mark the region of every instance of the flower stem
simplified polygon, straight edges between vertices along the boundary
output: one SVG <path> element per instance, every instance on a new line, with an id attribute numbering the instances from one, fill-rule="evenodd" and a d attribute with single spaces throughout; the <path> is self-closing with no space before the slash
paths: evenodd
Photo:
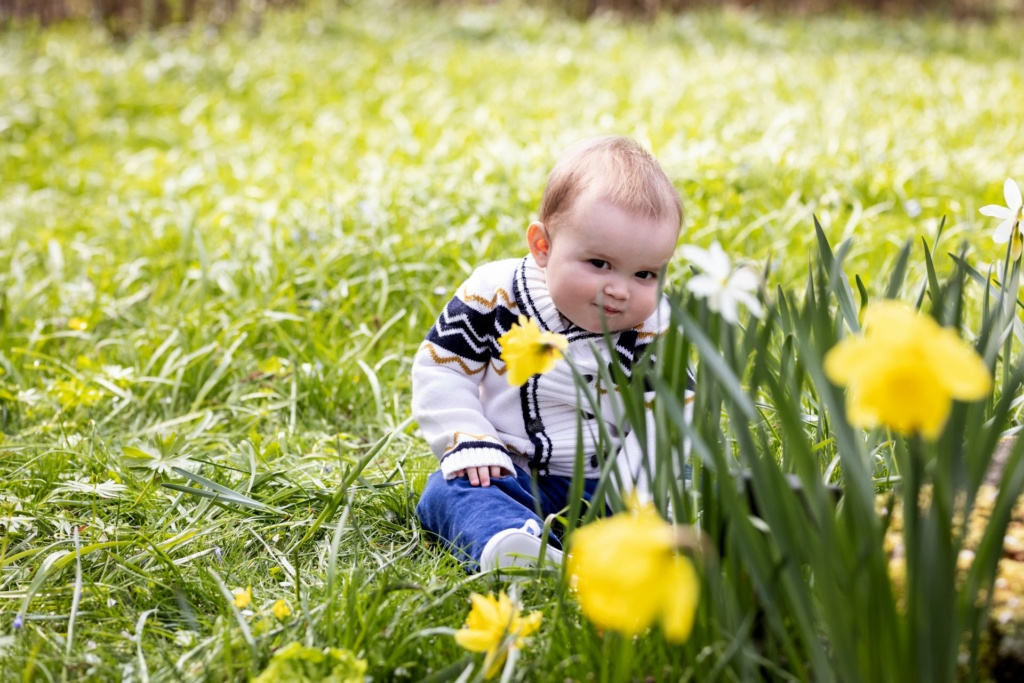
<path id="1" fill-rule="evenodd" d="M 1020 261 L 1015 259 L 1012 263 L 1012 269 L 1008 284 L 1003 287 L 1004 305 L 1003 309 L 1004 315 L 1005 335 L 1003 353 L 1003 386 L 1007 384 L 1011 370 L 1011 350 L 1013 335 L 1013 325 L 1016 314 L 1017 293 L 1020 283 Z"/>

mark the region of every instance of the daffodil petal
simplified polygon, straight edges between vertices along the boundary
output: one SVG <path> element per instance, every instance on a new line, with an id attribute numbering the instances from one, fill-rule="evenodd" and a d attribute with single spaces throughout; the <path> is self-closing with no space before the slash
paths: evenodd
<path id="1" fill-rule="evenodd" d="M 541 626 L 543 616 L 541 612 L 535 611 L 522 618 L 521 622 L 517 631 L 521 637 L 525 638 L 536 632 Z"/>
<path id="2" fill-rule="evenodd" d="M 996 218 L 1005 219 L 1013 217 L 1013 213 L 1009 208 L 999 205 L 987 205 L 980 208 L 979 212 L 986 216 Z"/>
<path id="3" fill-rule="evenodd" d="M 1004 183 L 1004 198 L 1010 211 L 1020 211 L 1022 203 L 1022 196 L 1018 185 L 1014 180 L 1007 178 Z"/>
<path id="4" fill-rule="evenodd" d="M 495 640 L 490 632 L 477 630 L 461 629 L 454 633 L 455 640 L 458 645 L 467 650 L 475 652 L 485 652 L 495 646 Z"/>
<path id="5" fill-rule="evenodd" d="M 738 308 L 735 296 L 731 295 L 726 295 L 721 297 L 720 304 L 720 313 L 723 319 L 729 323 L 734 324 L 738 322 Z"/>
<path id="6" fill-rule="evenodd" d="M 699 297 L 705 297 L 717 291 L 722 287 L 721 283 L 704 274 L 698 274 L 690 278 L 687 282 L 687 288 L 694 294 Z"/>
<path id="7" fill-rule="evenodd" d="M 516 616 L 517 610 L 510 597 L 506 593 L 502 592 L 498 595 L 497 604 L 497 620 L 499 624 L 503 624 L 506 629 L 510 628 Z"/>
<path id="8" fill-rule="evenodd" d="M 719 242 L 715 241 L 711 246 L 708 251 L 709 260 L 705 269 L 707 272 L 720 275 L 724 279 L 729 273 L 731 269 L 731 261 Z"/>
<path id="9" fill-rule="evenodd" d="M 695 264 L 700 265 L 707 262 L 709 259 L 708 251 L 700 247 L 693 245 L 684 245 L 679 248 L 680 257 Z"/>
<path id="10" fill-rule="evenodd" d="M 484 664 L 485 671 L 484 678 L 490 680 L 500 673 L 507 657 L 508 650 L 506 649 L 489 652 L 485 659 Z"/>
<path id="11" fill-rule="evenodd" d="M 910 329 L 914 329 L 916 325 L 928 323 L 916 311 L 905 304 L 895 300 L 888 299 L 870 305 L 864 312 L 864 330 L 869 333 L 876 329 L 883 330 L 888 335 Z"/>
<path id="12" fill-rule="evenodd" d="M 870 359 L 871 349 L 864 342 L 862 337 L 845 339 L 834 346 L 826 353 L 824 360 L 824 371 L 829 380 L 838 385 L 843 386 L 849 385 L 860 373 L 862 368 Z"/>
<path id="13" fill-rule="evenodd" d="M 998 226 L 993 234 L 993 241 L 997 244 L 1003 244 L 1009 241 L 1016 223 L 1015 218 L 1011 216 L 1005 220 Z"/>
<path id="14" fill-rule="evenodd" d="M 941 374 L 942 380 L 952 397 L 964 401 L 978 400 L 988 395 L 992 385 L 992 379 L 989 369 L 980 356 L 951 330 L 945 329 L 928 344 L 927 351 L 930 361 Z"/>
<path id="15" fill-rule="evenodd" d="M 919 425 L 912 425 L 910 429 L 903 429 L 904 433 L 917 429 L 925 439 L 933 441 L 937 439 L 941 434 L 949 415 L 951 408 L 951 403 L 947 400 L 942 403 L 942 407 L 929 412 L 924 415 Z"/>
<path id="16" fill-rule="evenodd" d="M 850 424 L 865 429 L 871 429 L 877 426 L 880 420 L 877 412 L 871 404 L 862 400 L 856 388 L 852 388 L 848 390 L 846 398 L 846 408 L 847 418 Z"/>
<path id="17" fill-rule="evenodd" d="M 539 338 L 541 343 L 549 347 L 554 351 L 561 352 L 568 348 L 568 339 L 563 335 L 548 331 L 544 331 Z M 561 357 L 560 352 L 558 357 Z"/>
<path id="18" fill-rule="evenodd" d="M 751 293 L 738 291 L 734 293 L 734 298 L 745 306 L 753 316 L 759 319 L 763 317 L 764 311 L 759 300 Z"/>
<path id="19" fill-rule="evenodd" d="M 750 269 L 745 267 L 741 267 L 732 272 L 729 277 L 727 285 L 730 289 L 737 289 L 751 291 L 756 291 L 760 283 L 760 279 L 756 273 Z"/>
<path id="20" fill-rule="evenodd" d="M 688 639 L 693 626 L 699 595 L 699 578 L 690 560 L 684 557 L 676 556 L 671 570 L 665 578 L 665 596 L 661 622 L 667 640 L 671 642 L 683 642 Z"/>
<path id="21" fill-rule="evenodd" d="M 485 623 L 493 623 L 501 618 L 498 601 L 491 595 L 485 596 L 475 593 L 471 595 L 471 608 L 470 617 L 478 619 Z"/>

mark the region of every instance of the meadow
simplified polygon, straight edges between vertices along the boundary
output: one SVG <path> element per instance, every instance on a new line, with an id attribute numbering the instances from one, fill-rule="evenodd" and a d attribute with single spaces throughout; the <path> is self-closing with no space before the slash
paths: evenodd
<path id="1" fill-rule="evenodd" d="M 583 23 L 516 4 L 433 8 L 375 0 L 269 14 L 262 26 L 173 28 L 119 42 L 88 26 L 23 27 L 0 34 L 0 637 L 0 675 L 5 680 L 245 680 L 265 671 L 275 650 L 291 643 L 334 648 L 339 681 L 363 664 L 371 680 L 455 680 L 479 660 L 450 637 L 465 621 L 471 594 L 513 587 L 527 609 L 544 611 L 544 623 L 506 674 L 515 681 L 743 679 L 857 679 L 857 674 L 802 665 L 784 637 L 778 658 L 707 624 L 683 648 L 653 636 L 628 644 L 589 626 L 555 576 L 470 576 L 420 531 L 413 509 L 435 461 L 410 420 L 410 359 L 443 305 L 477 263 L 525 253 L 524 231 L 537 209 L 547 172 L 560 151 L 583 136 L 616 133 L 633 136 L 654 151 L 684 198 L 683 244 L 713 243 L 765 274 L 765 292 L 805 288 L 821 250 L 814 217 L 833 248 L 850 240 L 842 255 L 853 288 L 879 298 L 904 266 L 909 300 L 932 275 L 919 251 L 927 243 L 940 278 L 953 273 L 952 251 L 984 275 L 1007 255 L 978 207 L 1001 203 L 1004 179 L 1024 180 L 1024 51 L 1018 25 L 866 17 L 772 18 L 745 11 L 706 11 L 633 23 L 600 16 Z M 681 260 L 669 272 L 667 287 L 678 292 L 690 271 Z M 315 679 L 331 666 L 304 654 Z M 758 630 L 740 600 L 737 622 Z M 901 247 L 911 239 L 915 256 L 901 266 Z M 281 668 L 262 680 L 294 680 Z M 976 305 L 964 317 L 987 319 Z"/>

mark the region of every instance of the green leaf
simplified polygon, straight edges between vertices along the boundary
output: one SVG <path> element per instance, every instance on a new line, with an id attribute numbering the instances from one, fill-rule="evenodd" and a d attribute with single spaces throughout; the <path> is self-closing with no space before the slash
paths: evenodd
<path id="1" fill-rule="evenodd" d="M 912 242 L 908 239 L 902 246 L 890 276 L 885 295 L 885 299 L 896 299 L 902 287 L 908 267 L 911 250 Z"/>
<path id="2" fill-rule="evenodd" d="M 857 309 L 854 303 L 852 291 L 847 278 L 841 267 L 841 258 L 837 259 L 834 255 L 822 228 L 816 216 L 814 216 L 814 223 L 821 259 L 829 278 L 831 289 L 836 297 L 839 308 L 848 327 L 854 333 L 859 332 L 860 328 L 857 316 Z"/>

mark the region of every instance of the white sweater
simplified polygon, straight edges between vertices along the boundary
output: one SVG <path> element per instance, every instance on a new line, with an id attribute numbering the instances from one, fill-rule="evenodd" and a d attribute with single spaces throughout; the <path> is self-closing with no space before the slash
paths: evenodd
<path id="1" fill-rule="evenodd" d="M 623 412 L 612 405 L 618 393 L 598 387 L 599 365 L 607 366 L 612 356 L 601 334 L 588 332 L 565 322 L 555 307 L 546 286 L 545 273 L 530 256 L 489 263 L 477 269 L 458 289 L 420 347 L 413 363 L 413 412 L 431 449 L 439 458 L 445 478 L 453 478 L 455 472 L 469 467 L 498 466 L 511 472 L 513 464 L 542 474 L 572 476 L 576 454 L 578 421 L 582 418 L 584 472 L 587 479 L 599 476 L 597 412 L 613 439 L 608 456 L 622 449 L 616 467 L 644 495 L 649 487 L 642 477 L 642 449 L 633 434 L 619 435 Z M 600 411 L 578 396 L 572 370 L 564 359 L 544 375 L 535 375 L 520 388 L 509 385 L 497 340 L 516 323 L 520 314 L 536 319 L 541 329 L 566 334 L 569 344 L 565 354 L 588 382 L 592 393 L 600 396 Z M 669 323 L 669 305 L 663 297 L 653 315 L 637 327 L 611 335 L 615 355 L 628 376 L 632 365 Z M 654 430 L 648 409 L 648 453 L 653 455 Z M 644 399 L 649 407 L 655 393 L 647 391 Z"/>

